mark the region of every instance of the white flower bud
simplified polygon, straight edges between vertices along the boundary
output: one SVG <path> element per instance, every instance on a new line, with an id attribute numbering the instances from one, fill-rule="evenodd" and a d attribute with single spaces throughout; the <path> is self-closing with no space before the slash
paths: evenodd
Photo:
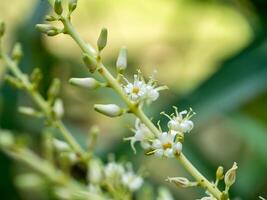
<path id="1" fill-rule="evenodd" d="M 57 118 L 61 118 L 63 116 L 64 112 L 63 101 L 60 99 L 56 99 L 53 107 L 53 110 L 56 115 Z"/>
<path id="2" fill-rule="evenodd" d="M 123 114 L 123 109 L 121 109 L 118 105 L 114 104 L 105 104 L 107 105 L 99 104 L 95 104 L 94 107 L 94 109 L 98 112 L 110 117 L 115 117 L 119 116 Z"/>
<path id="3" fill-rule="evenodd" d="M 165 180 L 171 183 L 174 183 L 177 187 L 181 187 L 184 188 L 189 187 L 191 186 L 191 182 L 186 178 L 182 177 L 169 177 Z"/>
<path id="4" fill-rule="evenodd" d="M 225 180 L 224 178 L 226 186 L 229 187 L 234 184 L 234 183 L 236 179 L 236 172 L 238 167 L 236 163 L 235 161 L 231 169 L 228 170 L 225 175 Z"/>
<path id="5" fill-rule="evenodd" d="M 91 160 L 89 164 L 89 179 L 91 183 L 95 184 L 99 184 L 103 178 L 103 167 L 100 161 L 95 159 L 93 160 Z"/>
<path id="6" fill-rule="evenodd" d="M 49 24 L 36 24 L 35 28 L 36 27 L 40 32 L 47 34 L 47 32 L 52 30 L 56 30 L 57 29 L 53 26 Z"/>
<path id="7" fill-rule="evenodd" d="M 37 117 L 41 117 L 42 115 L 42 113 L 38 112 L 32 108 L 30 107 L 19 107 L 18 110 L 19 112 L 25 115 Z"/>
<path id="8" fill-rule="evenodd" d="M 125 70 L 127 66 L 127 49 L 124 47 L 123 46 L 120 50 L 119 55 L 117 59 L 116 66 L 118 71 L 120 72 Z"/>
<path id="9" fill-rule="evenodd" d="M 223 179 L 224 175 L 224 170 L 222 166 L 220 166 L 217 168 L 216 175 L 216 179 L 219 180 Z"/>
<path id="10" fill-rule="evenodd" d="M 95 89 L 99 87 L 100 85 L 100 83 L 93 78 L 71 78 L 69 81 L 71 84 L 85 88 L 91 89 Z"/>
<path id="11" fill-rule="evenodd" d="M 65 142 L 57 139 L 53 139 L 53 144 L 56 150 L 60 152 L 65 151 L 70 151 L 71 149 L 69 145 Z"/>

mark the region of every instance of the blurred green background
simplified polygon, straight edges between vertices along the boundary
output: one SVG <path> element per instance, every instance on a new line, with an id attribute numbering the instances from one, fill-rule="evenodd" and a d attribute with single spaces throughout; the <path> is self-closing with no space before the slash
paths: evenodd
<path id="1" fill-rule="evenodd" d="M 161 99 L 145 110 L 156 121 L 160 118 L 163 128 L 167 121 L 159 115 L 160 111 L 171 112 L 172 104 L 182 109 L 192 108 L 198 113 L 194 118 L 196 127 L 192 133 L 186 137 L 184 152 L 205 175 L 212 180 L 217 166 L 222 165 L 229 169 L 235 160 L 239 165 L 237 182 L 232 189 L 232 196 L 238 199 L 256 199 L 260 195 L 267 198 L 267 28 L 267 2 L 263 0 L 167 0 L 80 0 L 78 8 L 73 17 L 73 22 L 83 37 L 94 46 L 101 28 L 106 26 L 109 31 L 108 45 L 104 52 L 105 63 L 113 70 L 119 48 L 125 44 L 129 51 L 129 67 L 127 72 L 129 76 L 139 67 L 148 77 L 155 68 L 158 72 L 157 78 L 160 84 L 168 85 L 170 90 L 162 92 Z M 203 195 L 202 190 L 188 189 L 177 189 L 164 181 L 167 176 L 189 176 L 175 160 L 165 160 L 143 156 L 141 148 L 135 156 L 128 144 L 121 139 L 132 134 L 129 129 L 133 124 L 133 116 L 111 119 L 94 112 L 92 107 L 95 102 L 104 103 L 117 102 L 118 98 L 111 90 L 102 90 L 90 92 L 70 86 L 67 81 L 71 77 L 86 77 L 88 73 L 82 64 L 80 50 L 69 37 L 61 35 L 51 38 L 43 36 L 35 30 L 34 25 L 42 22 L 45 15 L 50 11 L 46 0 L 17 0 L 5 1 L 1 0 L 0 5 L 0 16 L 7 24 L 7 33 L 4 40 L 4 48 L 8 50 L 17 40 L 22 43 L 25 56 L 21 64 L 22 71 L 30 73 L 34 67 L 40 67 L 45 75 L 41 88 L 42 94 L 46 91 L 49 83 L 53 77 L 58 77 L 63 81 L 61 95 L 64 101 L 66 113 L 64 120 L 77 139 L 83 143 L 89 129 L 94 124 L 98 125 L 101 131 L 97 147 L 97 154 L 104 158 L 113 151 L 117 158 L 123 158 L 134 161 L 134 166 L 144 166 L 149 174 L 148 178 L 155 186 L 164 185 L 170 188 L 176 199 L 195 199 Z M 18 134 L 29 134 L 32 141 L 38 140 L 43 126 L 41 121 L 20 115 L 17 111 L 17 105 L 31 105 L 30 98 L 23 92 L 19 92 L 2 81 L 5 70 L 1 62 L 0 73 L 0 128 L 12 130 Z M 0 191 L 1 199 L 33 199 L 20 192 L 13 183 L 13 179 L 19 169 L 19 165 L 0 153 Z"/>

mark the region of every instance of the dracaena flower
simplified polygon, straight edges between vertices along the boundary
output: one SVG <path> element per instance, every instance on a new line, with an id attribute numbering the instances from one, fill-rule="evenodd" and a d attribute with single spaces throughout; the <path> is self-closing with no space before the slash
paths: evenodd
<path id="1" fill-rule="evenodd" d="M 172 130 L 176 131 L 180 133 L 185 133 L 189 132 L 193 129 L 194 125 L 192 121 L 190 120 L 193 115 L 195 115 L 191 108 L 189 111 L 183 110 L 185 111 L 178 112 L 178 111 L 177 107 L 174 107 L 175 111 L 175 114 L 173 114 L 170 116 L 163 112 L 162 113 L 170 119 L 168 123 L 168 126 L 170 130 Z"/>
<path id="2" fill-rule="evenodd" d="M 154 75 L 150 76 L 149 80 L 147 83 L 144 79 L 139 70 L 138 73 L 139 74 L 135 74 L 133 83 L 131 83 L 125 78 L 126 83 L 127 83 L 123 88 L 126 94 L 127 94 L 131 101 L 138 102 L 143 102 L 150 103 L 158 99 L 159 95 L 159 91 L 162 90 L 167 89 L 167 87 L 165 86 L 161 86 L 157 87 L 156 80 L 154 79 Z"/>

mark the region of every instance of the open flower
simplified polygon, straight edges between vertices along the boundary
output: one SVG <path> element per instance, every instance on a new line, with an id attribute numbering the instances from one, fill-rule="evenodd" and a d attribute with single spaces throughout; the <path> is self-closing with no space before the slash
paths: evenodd
<path id="1" fill-rule="evenodd" d="M 177 154 L 181 154 L 180 153 L 182 150 L 182 143 L 178 142 L 175 142 L 175 138 L 176 134 L 174 132 L 166 133 L 168 132 L 163 132 L 159 137 L 159 138 L 154 140 L 152 144 L 152 146 L 155 150 L 155 155 L 161 157 L 165 156 L 166 157 L 173 157 Z"/>
<path id="2" fill-rule="evenodd" d="M 156 81 L 154 77 L 154 73 L 152 76 L 151 75 L 148 82 L 146 83 L 140 71 L 139 70 L 137 75 L 136 73 L 134 76 L 134 81 L 135 82 L 131 83 L 126 79 L 125 80 L 127 84 L 126 86 L 123 86 L 123 88 L 125 92 L 131 100 L 135 102 L 139 102 L 144 101 L 142 102 L 150 103 L 153 101 L 157 100 L 159 96 L 159 91 L 161 90 L 168 89 L 166 88 L 168 87 L 164 86 L 157 87 Z"/>
<path id="3" fill-rule="evenodd" d="M 189 112 L 185 110 L 180 112 L 179 113 L 177 107 L 174 107 L 175 111 L 175 114 L 173 114 L 170 116 L 163 112 L 161 113 L 163 114 L 169 118 L 171 120 L 168 122 L 168 126 L 170 130 L 173 130 L 181 133 L 185 133 L 189 132 L 193 129 L 194 125 L 192 121 L 190 119 L 195 113 L 190 108 Z"/>
<path id="4" fill-rule="evenodd" d="M 135 135 L 131 137 L 125 138 L 125 140 L 130 140 L 132 149 L 136 154 L 136 148 L 135 150 L 134 144 L 139 141 L 144 149 L 148 149 L 151 146 L 149 141 L 154 138 L 154 136 L 148 128 L 142 123 L 141 123 L 139 119 L 136 119 L 135 125 L 135 129 L 132 129 L 132 130 L 135 134 Z"/>

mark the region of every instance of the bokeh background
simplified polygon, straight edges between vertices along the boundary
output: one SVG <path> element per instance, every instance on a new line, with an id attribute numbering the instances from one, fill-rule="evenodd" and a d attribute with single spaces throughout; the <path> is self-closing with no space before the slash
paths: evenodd
<path id="1" fill-rule="evenodd" d="M 156 69 L 158 73 L 157 77 L 160 84 L 168 85 L 170 89 L 163 92 L 159 100 L 145 110 L 156 121 L 160 119 L 163 127 L 167 120 L 159 115 L 160 111 L 172 112 L 172 104 L 182 109 L 192 108 L 198 113 L 194 118 L 195 130 L 185 138 L 184 152 L 205 175 L 212 180 L 218 164 L 229 168 L 235 160 L 239 165 L 237 182 L 232 189 L 232 196 L 238 199 L 257 199 L 259 195 L 267 198 L 267 3 L 263 0 L 167 0 L 80 0 L 78 8 L 73 17 L 73 22 L 83 37 L 95 46 L 101 27 L 107 27 L 109 31 L 108 45 L 104 52 L 105 63 L 113 69 L 119 49 L 122 45 L 128 46 L 129 58 L 128 78 L 139 67 L 147 77 Z M 69 77 L 84 77 L 89 75 L 81 60 L 81 52 L 71 39 L 62 35 L 50 38 L 42 35 L 35 30 L 34 25 L 42 22 L 45 15 L 50 12 L 48 4 L 45 0 L 1 0 L 0 5 L 0 16 L 7 24 L 7 33 L 4 40 L 4 48 L 8 50 L 17 40 L 23 44 L 24 56 L 21 67 L 24 72 L 30 73 L 34 67 L 40 67 L 45 76 L 40 89 L 44 95 L 52 78 L 59 77 L 62 82 L 61 96 L 64 100 L 66 113 L 64 121 L 79 141 L 83 144 L 91 125 L 98 125 L 101 131 L 97 147 L 97 154 L 105 159 L 112 151 L 116 157 L 134 161 L 134 167 L 143 166 L 150 175 L 146 178 L 156 186 L 164 185 L 170 188 L 176 199 L 195 199 L 203 195 L 202 190 L 188 189 L 177 189 L 164 181 L 167 176 L 183 176 L 190 177 L 175 160 L 164 160 L 144 156 L 138 147 L 138 154 L 134 155 L 128 143 L 121 139 L 132 134 L 129 129 L 134 123 L 132 116 L 111 119 L 94 112 L 92 107 L 94 103 L 107 103 L 119 101 L 117 96 L 110 90 L 102 90 L 90 92 L 68 85 Z M 41 121 L 20 115 L 17 111 L 17 105 L 32 105 L 26 93 L 20 92 L 3 82 L 3 75 L 6 71 L 1 62 L 0 73 L 0 128 L 13 130 L 17 134 L 29 134 L 32 142 L 39 140 L 43 125 Z M 20 166 L 0 153 L 0 191 L 1 199 L 31 199 L 18 190 L 13 180 Z"/>

